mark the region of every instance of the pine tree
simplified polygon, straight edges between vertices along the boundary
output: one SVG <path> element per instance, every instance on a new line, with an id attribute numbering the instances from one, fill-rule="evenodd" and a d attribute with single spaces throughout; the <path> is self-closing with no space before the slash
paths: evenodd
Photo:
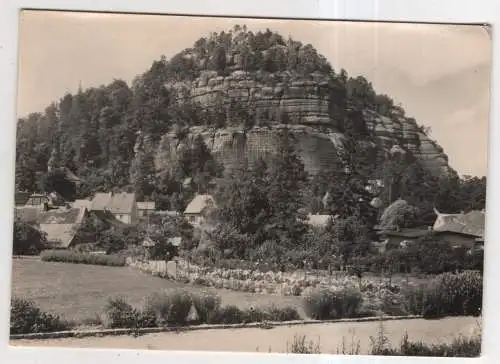
<path id="1" fill-rule="evenodd" d="M 307 179 L 307 174 L 304 169 L 304 165 L 300 158 L 296 153 L 291 139 L 292 135 L 287 128 L 285 130 L 278 149 L 278 154 L 273 160 L 269 169 L 268 188 L 268 198 L 272 213 L 270 220 L 273 232 L 273 238 L 278 241 L 283 245 L 290 246 L 294 244 L 299 244 L 305 231 L 304 218 L 300 213 L 302 205 L 303 188 Z"/>
<path id="2" fill-rule="evenodd" d="M 155 168 L 154 163 L 154 159 L 151 153 L 148 153 L 140 150 L 132 164 L 131 169 L 131 181 L 134 187 L 135 192 L 138 200 L 150 197 L 154 190 Z"/>
<path id="3" fill-rule="evenodd" d="M 253 246 L 257 246 L 263 243 L 266 238 L 266 227 L 269 221 L 271 210 L 266 191 L 267 182 L 266 173 L 266 165 L 261 159 L 252 169 L 248 169 L 245 165 L 226 176 L 225 181 L 219 189 L 216 195 L 218 203 L 218 216 L 220 224 L 226 224 L 235 229 L 238 233 L 252 237 Z M 250 245 L 248 249 L 253 248 Z"/>

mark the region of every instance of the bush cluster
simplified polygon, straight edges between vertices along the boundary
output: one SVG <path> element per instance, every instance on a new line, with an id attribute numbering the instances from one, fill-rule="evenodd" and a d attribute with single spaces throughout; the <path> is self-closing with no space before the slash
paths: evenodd
<path id="1" fill-rule="evenodd" d="M 361 292 L 358 288 L 345 286 L 344 287 L 326 288 L 314 289 L 304 297 L 304 309 L 307 315 L 313 319 L 321 320 L 330 319 L 349 318 L 358 316 L 360 313 L 360 309 L 362 302 L 362 296 Z"/>
<path id="2" fill-rule="evenodd" d="M 105 265 L 103 266 L 125 266 L 125 262 L 126 260 L 124 256 L 113 255 L 95 254 L 84 253 L 65 250 L 43 250 L 40 255 L 42 261 L 62 262 L 78 264 Z"/>
<path id="3" fill-rule="evenodd" d="M 153 327 L 155 326 L 155 319 L 146 312 L 141 311 L 133 307 L 122 297 L 118 297 L 109 300 L 104 310 L 105 314 L 104 326 L 111 328 L 130 328 Z"/>
<path id="4" fill-rule="evenodd" d="M 10 334 L 24 334 L 33 333 L 52 332 L 68 330 L 70 328 L 70 324 L 59 317 L 42 311 L 32 301 L 19 298 L 14 298 L 11 300 L 10 323 Z"/>
<path id="5" fill-rule="evenodd" d="M 263 309 L 257 308 L 251 308 L 243 310 L 233 305 L 222 306 L 220 296 L 209 293 L 194 294 L 181 290 L 170 292 L 155 293 L 147 298 L 143 310 L 135 309 L 122 298 L 110 300 L 105 310 L 106 321 L 105 325 L 111 328 L 131 328 L 165 326 L 180 326 L 188 324 L 232 324 L 271 321 L 289 321 L 301 319 L 297 310 L 291 307 L 280 308 L 272 306 Z"/>
<path id="6" fill-rule="evenodd" d="M 412 287 L 405 287 L 402 292 L 404 296 L 408 311 L 414 314 L 423 314 L 426 318 L 436 317 L 465 315 L 478 316 L 482 308 L 483 280 L 482 276 L 479 272 L 467 271 L 458 274 L 446 273 L 436 276 L 430 283 Z"/>
<path id="7" fill-rule="evenodd" d="M 375 346 L 372 349 L 371 355 L 394 356 L 415 356 L 438 357 L 476 357 L 480 356 L 481 350 L 481 340 L 480 336 L 467 337 L 461 336 L 457 337 L 449 344 L 444 343 L 440 344 L 429 345 L 422 342 L 414 342 L 410 341 L 407 334 L 405 334 L 399 347 L 380 348 Z"/>

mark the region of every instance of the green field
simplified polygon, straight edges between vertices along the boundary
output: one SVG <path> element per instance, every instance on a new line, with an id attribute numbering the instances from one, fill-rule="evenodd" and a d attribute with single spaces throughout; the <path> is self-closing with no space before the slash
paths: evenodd
<path id="1" fill-rule="evenodd" d="M 113 267 L 63 263 L 47 262 L 31 259 L 13 259 L 12 296 L 30 298 L 40 307 L 46 311 L 59 314 L 69 320 L 79 321 L 95 318 L 96 314 L 101 314 L 109 297 L 123 296 L 133 305 L 141 306 L 148 295 L 154 292 L 171 289 L 186 288 L 192 291 L 204 291 L 209 290 L 217 293 L 221 296 L 223 304 L 230 304 L 245 308 L 251 306 L 257 307 L 272 304 L 282 307 L 287 306 L 296 307 L 302 316 L 301 297 L 293 297 L 271 296 L 225 290 L 219 290 L 202 287 L 197 287 L 144 274 L 127 267 Z"/>

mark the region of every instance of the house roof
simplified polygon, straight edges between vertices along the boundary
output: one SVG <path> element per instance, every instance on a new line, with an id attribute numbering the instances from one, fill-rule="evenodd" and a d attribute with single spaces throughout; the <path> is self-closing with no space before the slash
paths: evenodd
<path id="1" fill-rule="evenodd" d="M 137 202 L 137 208 L 140 210 L 155 210 L 155 202 L 153 201 L 149 201 L 147 202 Z"/>
<path id="2" fill-rule="evenodd" d="M 377 234 L 381 235 L 390 236 L 394 236 L 408 238 L 418 238 L 426 235 L 430 232 L 429 229 L 419 228 L 406 228 L 404 229 L 400 229 L 399 231 L 395 230 L 393 231 L 383 230 L 377 233 Z"/>
<path id="3" fill-rule="evenodd" d="M 32 224 L 34 223 L 38 223 L 39 217 L 43 211 L 38 207 L 27 206 L 24 206 L 20 207 L 15 207 L 15 217 L 20 219 L 21 221 Z"/>
<path id="4" fill-rule="evenodd" d="M 15 193 L 15 206 L 21 206 L 25 205 L 28 200 L 30 196 L 30 193 L 28 192 L 23 192 L 19 191 Z"/>
<path id="5" fill-rule="evenodd" d="M 332 216 L 330 215 L 313 214 L 309 214 L 308 216 L 308 220 L 307 221 L 309 225 L 319 227 L 323 227 L 327 225 L 330 218 L 331 220 Z"/>
<path id="6" fill-rule="evenodd" d="M 39 224 L 73 224 L 79 221 L 82 208 L 72 208 L 66 209 L 62 208 L 60 209 L 56 209 L 47 211 L 40 214 L 39 219 Z"/>
<path id="7" fill-rule="evenodd" d="M 47 241 L 57 244 L 59 247 L 66 248 L 70 246 L 77 232 L 79 223 L 80 225 L 85 217 L 86 207 L 75 208 L 51 210 L 41 214 L 40 219 L 40 230 L 47 234 Z"/>
<path id="8" fill-rule="evenodd" d="M 201 195 L 196 195 L 193 200 L 189 203 L 184 212 L 186 214 L 201 214 L 205 208 L 211 205 L 212 205 L 216 204 L 212 196 L 207 194 L 199 194 Z"/>
<path id="9" fill-rule="evenodd" d="M 96 193 L 92 201 L 91 210 L 96 211 L 103 211 L 107 209 L 112 213 L 115 214 L 119 213 L 123 214 L 127 214 L 132 213 L 134 207 L 135 201 L 135 194 L 123 192 L 115 194 L 111 192 L 107 193 Z"/>
<path id="10" fill-rule="evenodd" d="M 77 199 L 79 200 L 75 200 L 71 205 L 72 208 L 80 208 L 84 207 L 88 209 L 86 210 L 90 210 L 92 206 L 92 202 L 91 200 L 83 199 Z"/>
<path id="11" fill-rule="evenodd" d="M 483 211 L 469 211 L 471 212 L 458 214 L 443 214 L 438 212 L 436 220 L 432 229 L 437 232 L 449 232 L 474 236 L 484 238 L 485 214 Z"/>

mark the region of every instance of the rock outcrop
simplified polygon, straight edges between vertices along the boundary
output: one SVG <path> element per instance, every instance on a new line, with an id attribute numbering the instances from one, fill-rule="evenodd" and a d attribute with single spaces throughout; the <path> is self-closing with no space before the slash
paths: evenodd
<path id="1" fill-rule="evenodd" d="M 339 158 L 337 152 L 342 140 L 341 121 L 335 118 L 335 110 L 342 106 L 336 104 L 334 83 L 323 75 L 315 73 L 306 78 L 293 77 L 291 73 L 285 72 L 267 75 L 236 70 L 226 77 L 219 76 L 213 71 L 202 72 L 200 77 L 191 82 L 169 83 L 167 87 L 177 90 L 180 104 L 191 100 L 207 108 L 235 103 L 244 108 L 252 108 L 255 116 L 255 126 L 246 130 L 228 109 L 228 127 L 221 129 L 202 127 L 192 127 L 185 139 L 179 141 L 174 133 L 164 135 L 158 148 L 156 162 L 160 169 L 169 168 L 176 157 L 179 149 L 190 145 L 196 135 L 201 135 L 216 158 L 220 160 L 226 168 L 233 168 L 245 157 L 251 162 L 259 157 L 264 157 L 276 151 L 278 138 L 285 126 L 281 122 L 286 113 L 287 126 L 295 137 L 296 148 L 311 175 L 333 163 Z M 365 124 L 373 133 L 385 150 L 389 150 L 395 145 L 412 153 L 434 174 L 449 173 L 448 159 L 441 148 L 424 133 L 414 120 L 403 117 L 390 117 L 378 115 L 374 110 L 367 109 L 362 112 Z"/>

